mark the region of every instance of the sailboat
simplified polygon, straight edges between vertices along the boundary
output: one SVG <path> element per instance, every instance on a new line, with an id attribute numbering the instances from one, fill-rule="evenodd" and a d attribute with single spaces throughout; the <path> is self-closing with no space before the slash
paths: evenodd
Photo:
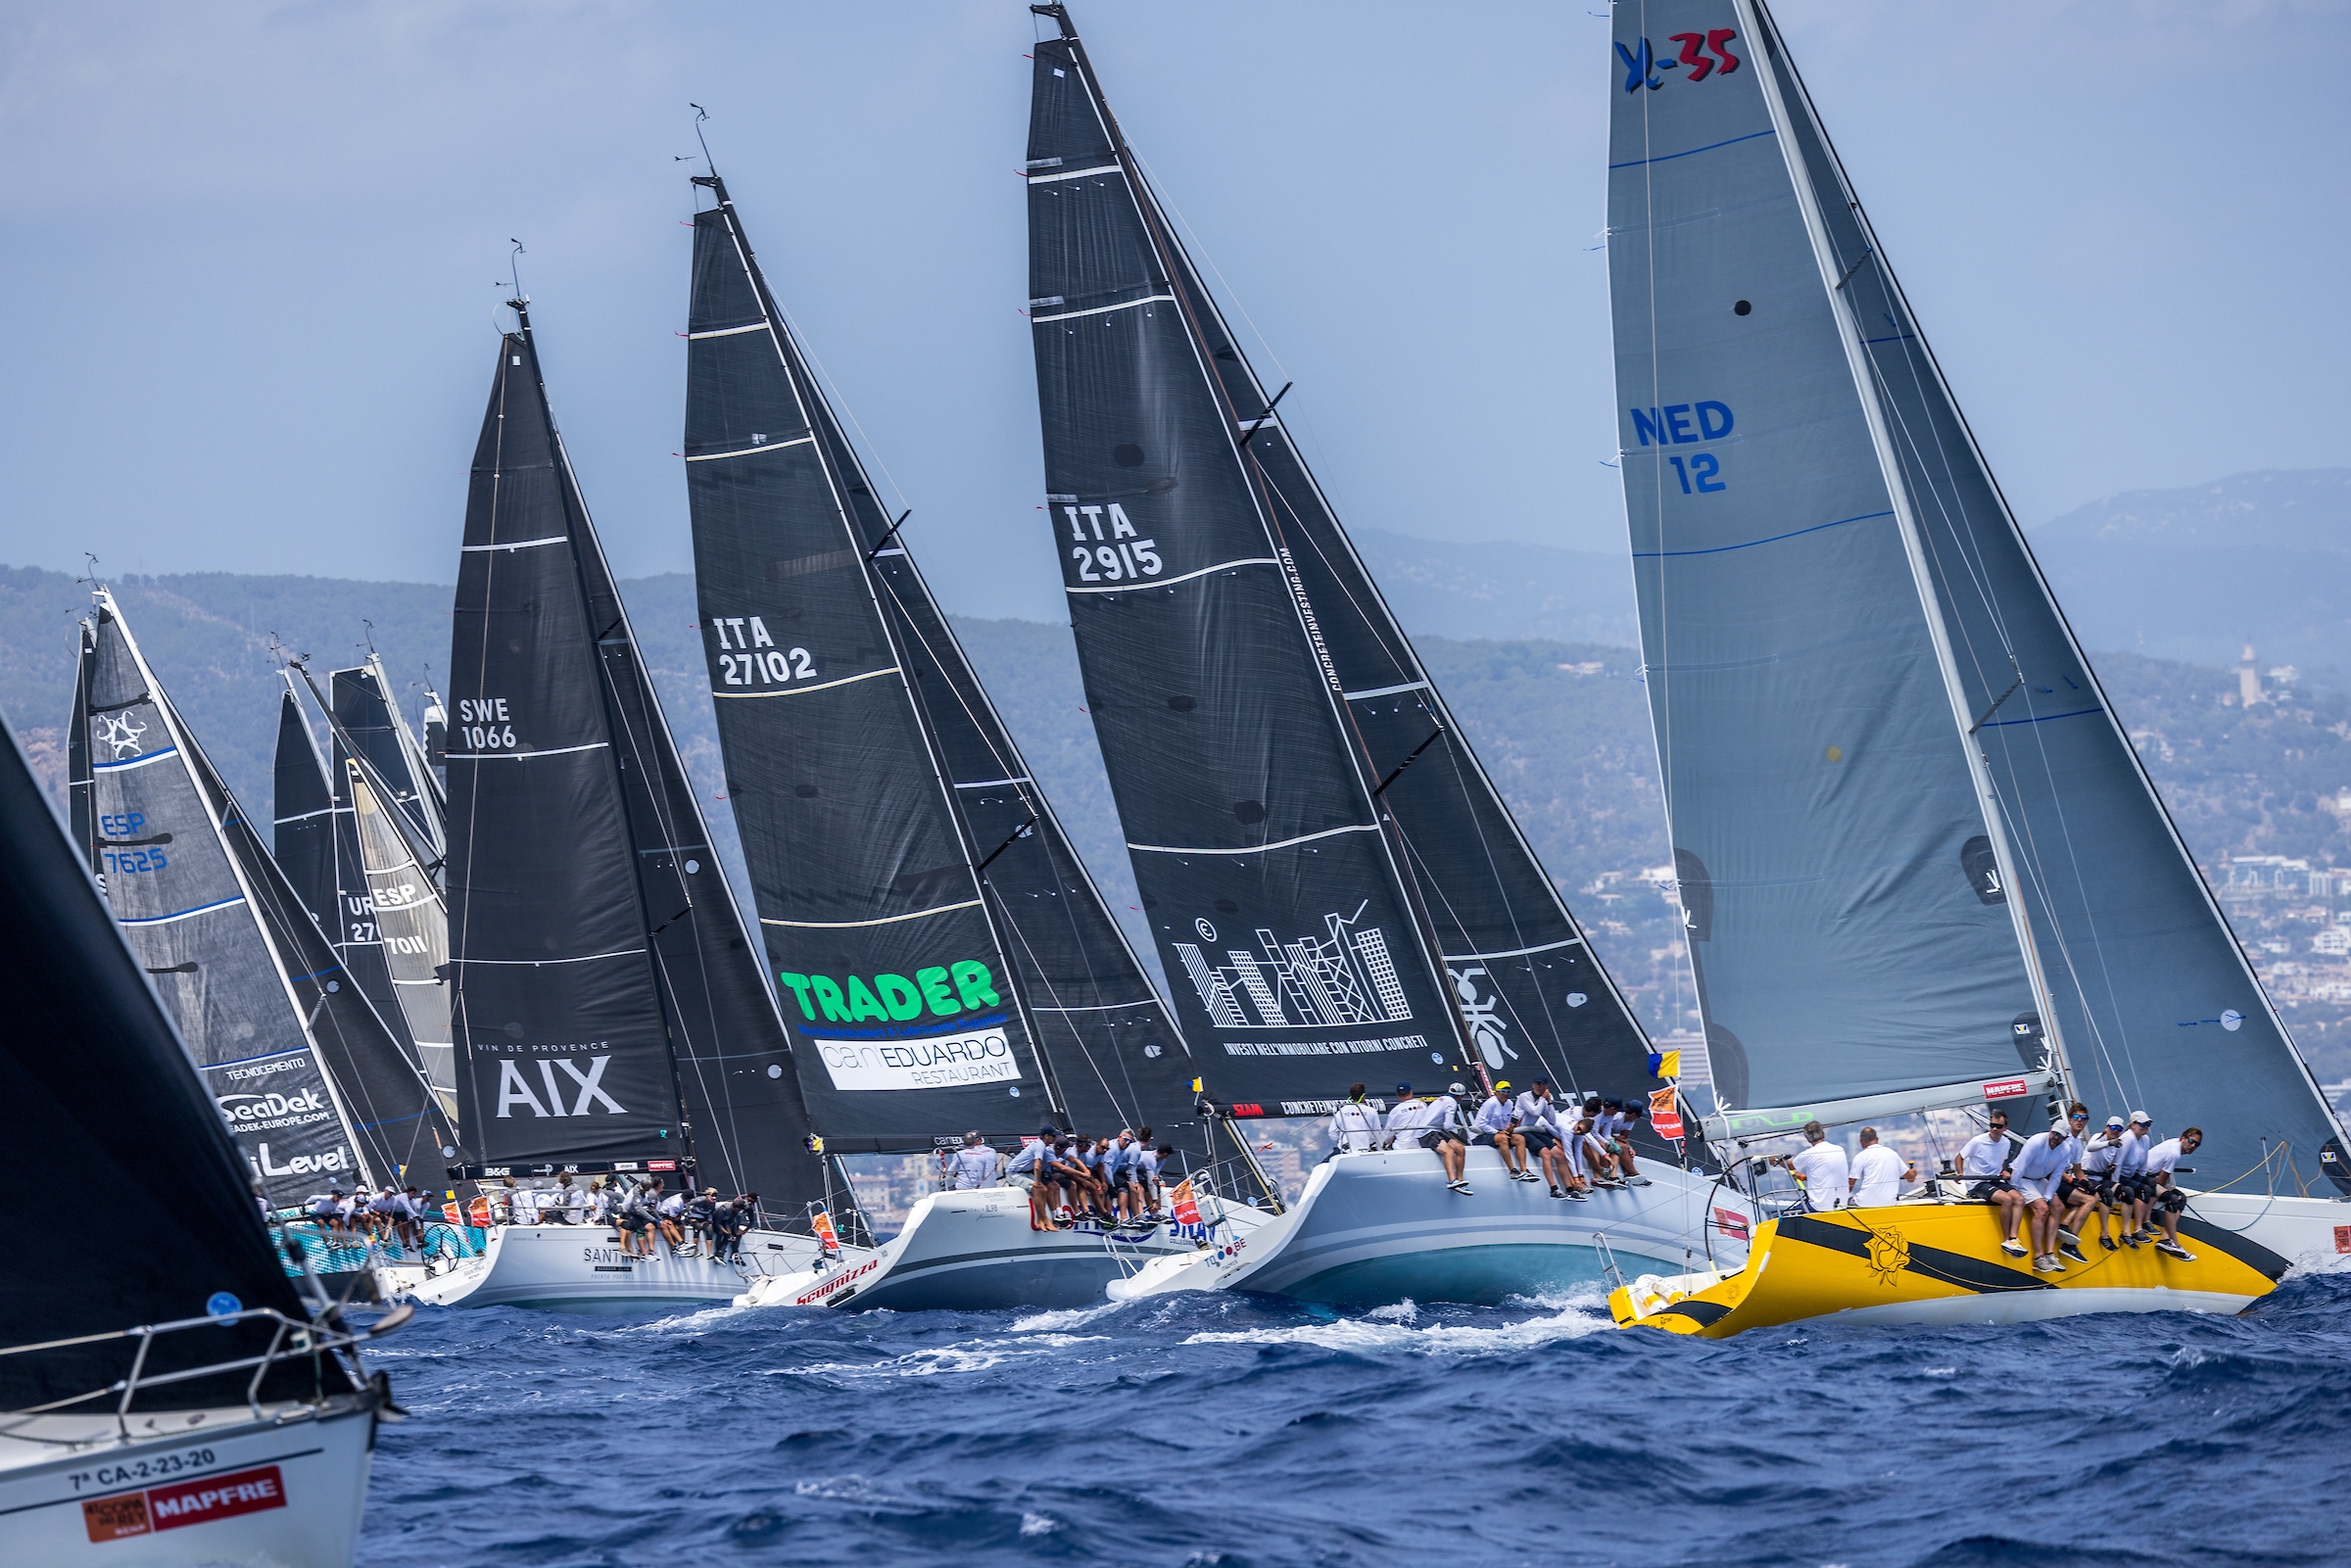
<path id="1" fill-rule="evenodd" d="M 445 860 L 446 808 L 437 784 L 398 710 L 382 696 L 388 686 L 373 654 L 366 666 L 332 673 L 324 696 L 300 659 L 288 664 L 276 757 L 277 841 L 281 865 L 291 856 L 296 883 L 331 933 L 382 1016 L 396 1026 L 423 1066 L 428 1082 L 454 1126 L 458 1117 L 447 979 L 447 919 L 436 874 Z M 329 726 L 332 764 L 322 758 L 293 691 L 297 671 Z"/>
<path id="2" fill-rule="evenodd" d="M 0 743 L 0 939 L 11 1009 L 0 1042 L 0 1087 L 15 1117 L 16 1151 L 33 1170 L 70 1172 L 77 1201 L 100 1214 L 141 1214 L 168 1191 L 171 1221 L 140 1230 L 133 1245 L 59 1248 L 39 1263 L 0 1272 L 0 1558 L 13 1563 L 152 1568 L 199 1561 L 349 1564 L 356 1550 L 377 1421 L 396 1415 L 385 1379 L 360 1365 L 360 1346 L 400 1326 L 405 1309 L 359 1329 L 286 1274 L 249 1196 L 249 1167 L 149 979 L 88 874 L 87 845 L 65 840 L 14 738 Z"/>
<path id="3" fill-rule="evenodd" d="M 2350 1184 L 2340 1128 L 2223 917 L 2062 613 L 1959 410 L 1767 10 L 1756 0 L 1619 5 L 1613 32 L 1609 251 L 1623 475 L 1648 677 L 1688 938 L 1721 1108 L 1710 1131 L 1736 1156 L 1762 1152 L 1808 1120 L 1833 1125 L 1942 1108 L 2000 1106 L 2036 1134 L 2075 1096 L 2104 1116 L 2145 1109 L 2159 1135 L 2204 1129 L 2182 1260 L 2127 1248 L 2046 1272 L 2003 1257 L 1988 1210 L 1926 1202 L 1779 1218 L 1760 1229 L 1745 1268 L 1638 1282 L 1613 1300 L 1619 1318 L 1707 1335 L 1832 1310 L 1900 1322 L 2008 1320 L 2102 1309 L 2238 1308 L 2294 1264 L 2340 1264 Z"/>
<path id="4" fill-rule="evenodd" d="M 417 1183 L 457 1154 L 456 1138 L 411 1056 L 360 988 L 162 688 L 111 593 L 100 585 L 84 639 L 74 719 L 84 743 L 74 760 L 75 820 L 94 873 L 249 1162 L 254 1181 L 272 1210 L 296 1210 L 332 1189 Z"/>
<path id="5" fill-rule="evenodd" d="M 870 481 L 771 294 L 721 178 L 697 176 L 715 202 L 696 218 L 686 449 L 700 611 L 731 802 L 741 829 L 766 952 L 781 980 L 809 1110 L 834 1152 L 923 1154 L 959 1147 L 970 1129 L 1006 1148 L 1049 1126 L 1102 1136 L 1144 1127 L 1178 1147 L 1196 1189 L 1273 1198 L 1238 1140 L 1219 1152 L 1213 1126 L 1196 1133 L 1190 1053 L 981 686 Z M 1150 1259 L 1199 1252 L 1209 1221 L 1036 1229 L 1025 1190 L 994 1186 L 927 1195 L 871 1262 L 760 1283 L 746 1303 L 920 1308 L 1086 1305 Z M 1246 1229 L 1265 1213 L 1234 1202 L 1224 1226 Z"/>
<path id="6" fill-rule="evenodd" d="M 1548 1079 L 1561 1103 L 1653 1088 L 1646 1036 L 1511 818 L 1289 437 L 1276 406 L 1209 295 L 1119 127 L 1065 6 L 1035 5 L 1060 30 L 1036 46 L 1028 163 L 1033 327 L 1050 513 L 1093 719 L 1150 924 L 1211 1096 L 1234 1117 L 1328 1116 L 1357 1079 L 1373 1089 L 1465 1087 L 1469 1113 L 1496 1087 Z M 1113 1295 L 1223 1286 L 1359 1306 L 1412 1299 L 1482 1302 L 1599 1280 L 1608 1250 L 1674 1261 L 1737 1248 L 1744 1199 L 1717 1217 L 1698 1157 L 1649 1138 L 1640 1145 L 1650 1182 L 1572 1203 L 1510 1177 L 1492 1150 L 1471 1151 L 1468 1195 L 1450 1190 L 1436 1155 L 1418 1150 L 1347 1154 L 1318 1166 L 1297 1206 L 1237 1252 L 1156 1265 Z"/>
<path id="7" fill-rule="evenodd" d="M 455 612 L 446 888 L 451 1010 L 460 1117 L 474 1158 L 450 1173 L 475 1182 L 574 1173 L 758 1196 L 761 1218 L 735 1259 L 628 1250 L 616 1230 L 564 1224 L 497 1224 L 485 1256 L 416 1289 L 415 1299 L 447 1305 L 600 1307 L 732 1299 L 762 1274 L 803 1272 L 830 1252 L 853 1268 L 866 1254 L 840 1234 L 862 1223 L 831 1161 L 815 1153 L 787 1036 L 663 717 L 548 404 L 526 302 L 515 300 L 516 329 L 504 335 L 474 463 Z"/>

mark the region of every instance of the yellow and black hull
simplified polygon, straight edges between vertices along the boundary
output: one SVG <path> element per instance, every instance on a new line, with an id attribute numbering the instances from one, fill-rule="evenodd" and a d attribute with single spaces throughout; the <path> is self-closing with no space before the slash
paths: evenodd
<path id="1" fill-rule="evenodd" d="M 2104 1311 L 2183 1310 L 2234 1313 L 2272 1290 L 2289 1261 L 2242 1237 L 2190 1219 L 2182 1222 L 2181 1239 L 2193 1261 L 2172 1259 L 2148 1245 L 2106 1252 L 2091 1229 L 2084 1237 L 2087 1261 L 2069 1259 L 2063 1273 L 2042 1273 L 2001 1252 L 1996 1211 L 1978 1204 L 1906 1204 L 1785 1217 L 1760 1224 L 1743 1269 L 1720 1279 L 1695 1278 L 1686 1294 L 1666 1282 L 1644 1280 L 1611 1293 L 1609 1307 L 1619 1325 L 1720 1338 L 1753 1328 L 1835 1315 L 1861 1322 L 1943 1324 L 2014 1322 Z"/>

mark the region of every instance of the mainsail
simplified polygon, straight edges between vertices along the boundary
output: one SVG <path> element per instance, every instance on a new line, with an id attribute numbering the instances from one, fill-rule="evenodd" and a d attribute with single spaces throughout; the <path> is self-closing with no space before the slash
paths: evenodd
<path id="1" fill-rule="evenodd" d="M 691 1157 L 707 1178 L 760 1193 L 768 1208 L 787 1212 L 825 1196 L 824 1164 L 805 1150 L 808 1131 L 785 1035 L 720 870 L 549 409 L 527 316 L 504 340 L 474 463 L 456 605 L 452 686 L 456 701 L 449 737 L 450 830 L 447 892 L 460 1102 L 469 1140 L 490 1164 L 668 1169 Z"/>
<path id="2" fill-rule="evenodd" d="M 366 1001 L 154 679 L 110 594 L 98 591 L 86 701 L 95 838 L 109 900 L 272 1203 L 299 1203 L 333 1181 L 385 1180 L 455 1146 L 416 1070 Z"/>
<path id="3" fill-rule="evenodd" d="M 395 997 L 427 1078 L 447 1117 L 458 1120 L 447 968 L 449 959 L 447 911 L 438 886 L 419 861 L 415 851 L 366 779 L 362 766 L 356 759 L 346 764 L 346 781 L 380 945 Z"/>
<path id="4" fill-rule="evenodd" d="M 280 671 L 288 687 L 281 699 L 273 771 L 273 855 L 304 906 L 333 937 L 341 936 L 342 916 L 335 877 L 336 831 L 333 819 L 338 807 L 323 759 L 294 689 L 291 671 Z"/>
<path id="5" fill-rule="evenodd" d="M 1385 1083 L 1469 1071 L 1599 1092 L 1642 1080 L 1647 1040 L 1504 806 L 1295 447 L 1184 251 L 1112 116 L 1063 7 L 1034 6 L 1063 31 L 1037 47 L 1029 154 L 1032 299 L 1049 493 L 1087 692 L 1144 900 L 1188 1034 L 1217 1042 L 1212 1076 L 1224 1095 L 1274 1115 L 1317 1112 L 1351 1078 Z"/>
<path id="6" fill-rule="evenodd" d="M 984 693 L 839 423 L 766 285 L 722 181 L 699 177 L 717 203 L 696 216 L 686 447 L 700 609 L 732 805 L 741 826 L 768 957 L 779 973 L 812 1113 L 837 1150 L 925 1150 L 973 1126 L 999 1136 L 1029 1131 L 1048 1117 L 1084 1130 L 1190 1120 L 1189 1058 L 1179 1035 Z"/>
<path id="7" fill-rule="evenodd" d="M 1133 175 L 1133 200 L 1164 244 L 1181 315 L 1196 334 L 1202 364 L 1223 387 L 1227 404 L 1243 411 L 1244 451 L 1269 499 L 1281 537 L 1279 553 L 1312 610 L 1313 626 L 1366 757 L 1387 760 L 1380 798 L 1404 845 L 1404 867 L 1438 941 L 1445 974 L 1488 1074 L 1518 1079 L 1546 1076 L 1565 1093 L 1629 1089 L 1646 1077 L 1649 1040 L 1515 823 L 1355 548 L 1273 404 L 1286 389 L 1271 392 L 1253 368 L 1149 187 L 1121 145 L 1117 150 Z M 1115 137 L 1118 127 L 1105 107 L 1101 122 Z"/>
<path id="8" fill-rule="evenodd" d="M 1710 1048 L 1733 1104 L 1771 1108 L 1888 1095 L 1928 1099 L 2054 1065 L 2100 1110 L 2147 1109 L 2165 1128 L 2197 1121 L 2224 1181 L 2281 1149 L 2351 1189 L 2335 1122 L 2218 909 L 2073 637 L 1941 374 L 1766 11 L 1743 0 L 1618 8 L 1609 223 L 1623 465 L 1655 717 Z"/>

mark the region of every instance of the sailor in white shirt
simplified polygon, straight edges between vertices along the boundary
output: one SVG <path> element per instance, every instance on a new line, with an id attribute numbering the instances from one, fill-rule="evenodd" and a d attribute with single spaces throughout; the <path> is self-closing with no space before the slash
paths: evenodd
<path id="1" fill-rule="evenodd" d="M 2144 1111 L 2132 1113 L 2129 1127 L 2119 1146 L 2117 1188 L 2127 1192 L 2132 1205 L 2131 1223 L 2123 1237 L 2125 1243 L 2135 1248 L 2153 1236 L 2149 1223 L 2154 1187 L 2147 1175 L 2147 1152 L 2153 1141 L 2151 1118 Z"/>
<path id="2" fill-rule="evenodd" d="M 2126 1135 L 2126 1123 L 2120 1116 L 2108 1117 L 2103 1131 L 2091 1137 L 2085 1146 L 2081 1164 L 2088 1201 L 2078 1206 L 2078 1213 L 2069 1212 L 2067 1228 L 2078 1239 L 2089 1213 L 2096 1213 L 2100 1227 L 2100 1244 L 2107 1251 L 2118 1251 L 2118 1241 L 2108 1233 L 2107 1215 L 2121 1213 L 2128 1208 L 2128 1196 L 2122 1192 L 2118 1180 L 2122 1141 Z"/>
<path id="3" fill-rule="evenodd" d="M 1447 1094 L 1430 1096 L 1419 1136 L 1422 1147 L 1433 1150 L 1439 1157 L 1452 1190 L 1465 1196 L 1474 1195 L 1463 1179 L 1467 1142 L 1464 1132 L 1464 1119 L 1459 1097 L 1467 1094 L 1466 1086 L 1458 1082 L 1450 1085 Z"/>
<path id="4" fill-rule="evenodd" d="M 1817 1121 L 1809 1121 L 1802 1130 L 1809 1147 L 1796 1155 L 1781 1158 L 1781 1162 L 1801 1178 L 1809 1211 L 1822 1212 L 1846 1207 L 1849 1194 L 1849 1164 L 1843 1146 L 1826 1140 L 1824 1127 Z"/>
<path id="5" fill-rule="evenodd" d="M 1333 1145 L 1332 1155 L 1347 1152 L 1362 1152 L 1376 1149 L 1382 1129 L 1380 1111 L 1366 1101 L 1367 1086 L 1359 1082 L 1350 1087 L 1348 1099 L 1334 1112 L 1329 1124 Z"/>
<path id="6" fill-rule="evenodd" d="M 1415 1097 L 1409 1082 L 1401 1082 L 1396 1087 L 1396 1098 L 1385 1119 L 1385 1137 L 1382 1145 L 1391 1150 L 1401 1149 L 1410 1150 L 1421 1147 L 1420 1129 L 1425 1126 L 1429 1105 Z"/>
<path id="7" fill-rule="evenodd" d="M 2023 1196 L 2029 1216 L 2034 1270 L 2044 1272 L 2062 1272 L 2066 1266 L 2057 1254 L 2058 1210 L 2055 1196 L 2060 1177 L 2070 1168 L 2073 1159 L 2070 1123 L 2059 1119 L 2047 1133 L 2029 1138 L 2011 1165 L 2012 1179 Z M 2003 1242 L 2003 1250 L 2017 1256 L 2013 1242 Z"/>
<path id="8" fill-rule="evenodd" d="M 1876 1129 L 1865 1126 L 1858 1135 L 1860 1149 L 1851 1165 L 1851 1205 L 1857 1208 L 1891 1205 L 1898 1200 L 1902 1181 L 1915 1179 L 1915 1167 L 1893 1151 L 1880 1143 Z"/>
<path id="9" fill-rule="evenodd" d="M 2156 1191 L 2151 1203 L 2165 1235 L 2155 1243 L 2158 1251 L 2183 1261 L 2194 1261 L 2194 1255 L 2187 1253 L 2178 1241 L 2178 1226 L 2187 1199 L 2174 1181 L 2174 1172 L 2190 1168 L 2179 1165 L 2182 1156 L 2193 1154 L 2203 1140 L 2200 1127 L 2185 1127 L 2179 1138 L 2159 1142 L 2147 1149 L 2146 1164 L 2147 1179 Z"/>
<path id="10" fill-rule="evenodd" d="M 1513 1108 L 1526 1148 L 1536 1155 L 1550 1184 L 1552 1197 L 1560 1198 L 1575 1185 L 1568 1171 L 1564 1148 L 1566 1134 L 1553 1107 L 1548 1083 L 1542 1079 L 1532 1080 L 1529 1090 L 1519 1095 Z"/>
<path id="11" fill-rule="evenodd" d="M 973 1130 L 964 1135 L 963 1146 L 955 1155 L 953 1180 L 954 1190 L 974 1190 L 994 1184 L 1001 1158 L 994 1149 L 986 1146 L 981 1131 Z"/>
<path id="12" fill-rule="evenodd" d="M 1516 1130 L 1512 1100 L 1508 1093 L 1511 1085 L 1505 1079 L 1493 1083 L 1493 1092 L 1482 1104 L 1474 1121 L 1472 1143 L 1496 1147 L 1506 1166 L 1506 1173 L 1511 1179 L 1530 1181 L 1539 1179 L 1525 1168 L 1525 1143 Z"/>

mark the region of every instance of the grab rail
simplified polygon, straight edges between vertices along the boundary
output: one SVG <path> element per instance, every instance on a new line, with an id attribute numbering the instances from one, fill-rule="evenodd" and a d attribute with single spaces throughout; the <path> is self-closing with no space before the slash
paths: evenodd
<path id="1" fill-rule="evenodd" d="M 114 1412 L 124 1441 L 130 1438 L 127 1416 L 139 1391 L 253 1367 L 245 1398 L 255 1420 L 264 1419 L 257 1396 L 271 1365 L 350 1350 L 394 1331 L 410 1319 L 415 1307 L 405 1303 L 366 1327 L 346 1328 L 327 1320 L 300 1322 L 271 1307 L 252 1308 L 0 1349 L 0 1358 L 135 1338 L 139 1342 L 129 1374 L 108 1385 L 69 1398 L 7 1412 L 15 1417 L 48 1414 L 111 1395 L 120 1395 Z M 147 1377 L 144 1372 L 149 1354 L 158 1337 L 188 1330 L 220 1327 L 251 1320 L 276 1324 L 268 1348 L 262 1354 Z M 289 1334 L 298 1342 L 288 1349 Z"/>

